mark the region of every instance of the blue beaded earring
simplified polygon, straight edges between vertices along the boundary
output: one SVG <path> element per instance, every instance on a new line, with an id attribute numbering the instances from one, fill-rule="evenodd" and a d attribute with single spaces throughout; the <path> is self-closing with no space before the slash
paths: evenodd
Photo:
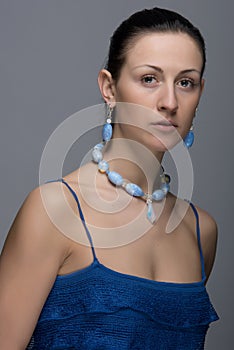
<path id="1" fill-rule="evenodd" d="M 103 166 L 103 169 L 104 171 L 108 170 L 108 163 L 107 165 L 105 161 L 103 161 L 103 156 L 102 152 L 104 145 L 108 143 L 110 140 L 112 136 L 112 132 L 113 132 L 111 123 L 112 121 L 112 113 L 114 108 L 110 105 L 108 104 L 106 105 L 107 111 L 106 120 L 104 126 L 103 124 L 102 133 L 102 142 L 96 145 L 93 150 L 92 153 L 92 157 L 94 162 L 99 164 L 100 161 L 100 163 L 99 168 L 100 172 L 102 170 L 100 167 Z"/>
<path id="2" fill-rule="evenodd" d="M 193 145 L 194 139 L 193 125 L 192 125 L 189 131 L 184 139 L 184 143 L 187 148 L 189 148 Z"/>
<path id="3" fill-rule="evenodd" d="M 194 128 L 193 124 L 192 124 L 189 131 L 185 137 L 183 141 L 184 141 L 184 145 L 188 148 L 189 148 L 193 145 L 194 141 L 194 134 L 193 130 Z M 196 112 L 197 114 L 198 107 L 197 106 L 195 110 L 194 119 L 196 116 Z"/>
<path id="4" fill-rule="evenodd" d="M 112 117 L 113 107 L 111 105 L 107 104 L 107 112 L 106 121 L 103 127 L 102 132 L 102 136 L 103 142 L 109 142 L 112 136 L 112 127 L 111 123 L 112 121 Z"/>

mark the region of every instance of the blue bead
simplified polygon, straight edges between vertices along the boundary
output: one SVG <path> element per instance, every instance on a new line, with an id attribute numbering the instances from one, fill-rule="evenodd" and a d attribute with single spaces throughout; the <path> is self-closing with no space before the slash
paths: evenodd
<path id="1" fill-rule="evenodd" d="M 192 130 L 190 130 L 184 139 L 184 143 L 187 148 L 189 148 L 193 145 L 194 139 L 194 134 Z"/>
<path id="2" fill-rule="evenodd" d="M 109 165 L 108 164 L 105 160 L 101 160 L 98 164 L 98 167 L 101 172 L 105 172 L 109 169 Z"/>
<path id="3" fill-rule="evenodd" d="M 121 175 L 114 171 L 110 171 L 108 174 L 108 177 L 111 182 L 117 186 L 121 186 L 123 183 L 123 179 Z"/>
<path id="4" fill-rule="evenodd" d="M 151 202 L 147 204 L 148 207 L 147 212 L 147 217 L 149 221 L 153 224 L 155 222 L 156 218 L 156 216 Z"/>
<path id="5" fill-rule="evenodd" d="M 95 163 L 97 163 L 102 160 L 103 156 L 101 151 L 98 149 L 94 148 L 92 152 L 92 158 Z"/>
<path id="6" fill-rule="evenodd" d="M 168 183 L 164 183 L 161 185 L 161 189 L 164 193 L 164 196 L 168 193 L 170 189 L 170 185 Z"/>
<path id="7" fill-rule="evenodd" d="M 165 194 L 163 190 L 161 189 L 157 189 L 159 190 L 155 190 L 152 195 L 152 199 L 156 201 L 161 201 L 165 196 Z"/>
<path id="8" fill-rule="evenodd" d="M 135 196 L 143 196 L 144 194 L 143 190 L 137 185 L 132 183 L 128 183 L 125 187 L 125 189 L 130 195 Z"/>
<path id="9" fill-rule="evenodd" d="M 102 143 L 100 143 L 96 145 L 95 144 L 94 149 L 98 149 L 98 150 L 102 151 L 102 150 L 104 146 Z"/>
<path id="10" fill-rule="evenodd" d="M 108 123 L 104 124 L 102 132 L 102 135 L 103 141 L 110 141 L 110 140 L 112 136 L 112 125 Z"/>

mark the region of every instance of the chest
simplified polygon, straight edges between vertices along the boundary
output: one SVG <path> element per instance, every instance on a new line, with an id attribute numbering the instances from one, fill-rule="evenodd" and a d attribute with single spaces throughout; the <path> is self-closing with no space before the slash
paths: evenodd
<path id="1" fill-rule="evenodd" d="M 100 263 L 116 271 L 131 275 L 158 281 L 185 282 L 201 281 L 201 269 L 200 254 L 195 233 L 182 223 L 172 234 L 161 233 L 162 227 L 158 226 L 148 231 L 136 238 L 136 230 L 130 227 L 122 231 L 120 236 L 115 232 L 111 232 L 111 230 L 98 230 L 89 225 L 89 231 L 94 243 L 94 251 Z M 93 260 L 93 253 L 90 246 L 90 242 L 88 241 L 84 244 L 80 244 L 76 242 L 71 243 L 70 250 L 70 254 L 61 268 L 59 274 L 66 274 L 76 270 L 80 270 L 90 265 Z M 101 241 L 105 242 L 104 247 Z M 139 232 L 141 232 L 138 226 Z"/>

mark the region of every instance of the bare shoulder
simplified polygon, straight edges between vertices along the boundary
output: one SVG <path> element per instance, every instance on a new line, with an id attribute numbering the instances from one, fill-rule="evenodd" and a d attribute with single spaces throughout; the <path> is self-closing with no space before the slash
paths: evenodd
<path id="1" fill-rule="evenodd" d="M 204 210 L 196 206 L 196 207 L 199 217 L 200 230 L 202 243 L 204 248 L 203 249 L 211 247 L 216 244 L 217 240 L 218 233 L 217 226 L 216 222 L 212 216 Z"/>
<path id="2" fill-rule="evenodd" d="M 197 212 L 198 210 L 199 219 L 201 230 L 201 235 L 202 235 L 204 239 L 208 239 L 215 240 L 217 239 L 217 225 L 215 219 L 206 211 L 197 206 L 196 205 Z"/>
<path id="3" fill-rule="evenodd" d="M 76 216 L 74 215 L 75 209 L 74 200 L 65 186 L 60 182 L 52 182 L 41 185 L 35 188 L 28 194 L 18 212 L 11 226 L 0 258 L 5 259 L 5 255 L 11 258 L 11 255 L 20 257 L 24 256 L 35 261 L 36 257 L 40 260 L 53 259 L 58 269 L 69 254 L 71 242 L 66 234 L 66 229 L 69 229 L 68 220 L 69 222 L 69 215 L 75 220 Z"/>
<path id="4" fill-rule="evenodd" d="M 25 199 L 14 220 L 9 232 L 0 257 L 0 324 L 4 326 L 0 328 L 0 348 L 8 349 L 12 348 L 25 348 L 30 338 L 42 308 L 57 276 L 59 269 L 69 255 L 70 241 L 62 234 L 56 224 L 56 217 L 60 218 L 65 206 L 63 193 L 60 189 L 62 183 L 50 183 L 38 187 L 32 190 Z"/>
<path id="5" fill-rule="evenodd" d="M 195 205 L 198 215 L 199 219 L 200 233 L 202 250 L 204 258 L 206 275 L 208 280 L 214 264 L 216 252 L 218 233 L 216 221 L 214 219 L 208 212 Z M 182 200 L 177 198 L 176 201 L 176 215 L 183 219 L 184 225 L 187 225 L 188 229 L 192 229 L 194 231 L 194 235 L 196 235 L 195 220 L 194 214 L 192 208 L 187 201 Z M 174 203 L 176 198 L 173 198 Z"/>
<path id="6" fill-rule="evenodd" d="M 217 223 L 216 222 L 212 216 L 204 210 L 196 206 L 197 211 L 199 216 L 200 231 L 202 248 L 205 262 L 205 266 L 207 278 L 207 280 L 212 270 L 215 258 L 216 252 L 217 243 L 218 235 Z"/>
<path id="7" fill-rule="evenodd" d="M 41 247 L 43 252 L 48 249 L 56 246 L 57 249 L 52 250 L 58 254 L 63 254 L 63 250 L 66 249 L 63 235 L 61 235 L 54 219 L 61 214 L 65 201 L 59 189 L 60 183 L 49 183 L 35 188 L 27 195 L 15 218 L 9 231 L 3 251 L 12 247 L 18 248 L 17 243 L 19 242 L 21 247 L 23 247 L 27 250 L 32 251 L 37 247 L 37 251 Z"/>

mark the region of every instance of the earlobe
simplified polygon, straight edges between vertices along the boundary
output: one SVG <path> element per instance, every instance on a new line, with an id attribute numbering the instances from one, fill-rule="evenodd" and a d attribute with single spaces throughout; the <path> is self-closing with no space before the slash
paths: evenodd
<path id="1" fill-rule="evenodd" d="M 106 103 L 115 102 L 115 89 L 113 79 L 111 74 L 108 70 L 104 69 L 103 69 L 99 72 L 98 79 L 98 83 L 101 94 Z"/>

